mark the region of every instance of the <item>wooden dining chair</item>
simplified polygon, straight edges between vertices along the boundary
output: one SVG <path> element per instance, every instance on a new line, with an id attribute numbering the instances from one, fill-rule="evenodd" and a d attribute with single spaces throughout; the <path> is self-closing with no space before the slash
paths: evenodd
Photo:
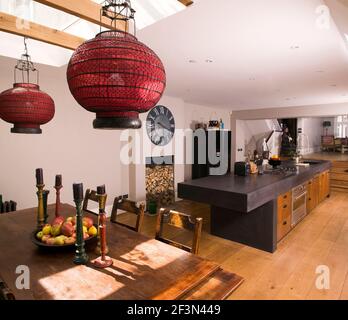
<path id="1" fill-rule="evenodd" d="M 190 252 L 194 254 L 198 254 L 202 228 L 203 222 L 202 218 L 193 218 L 189 215 L 179 212 L 172 210 L 161 208 L 158 215 L 157 219 L 156 230 L 156 234 L 155 238 L 158 240 L 182 249 L 186 251 Z M 181 229 L 185 229 L 193 232 L 193 236 L 192 247 L 179 243 L 173 240 L 167 238 L 163 236 L 163 227 L 164 223 Z"/>
<path id="2" fill-rule="evenodd" d="M 10 290 L 5 282 L 0 278 L 0 300 L 15 300 L 15 297 L 11 290 Z"/>
<path id="3" fill-rule="evenodd" d="M 88 205 L 89 201 L 92 201 L 98 203 L 98 201 L 97 192 L 94 190 L 87 189 L 85 195 L 83 203 L 83 211 L 96 215 L 98 215 L 99 214 L 88 209 Z"/>
<path id="4" fill-rule="evenodd" d="M 143 222 L 145 213 L 145 205 L 142 203 L 138 205 L 135 201 L 132 201 L 128 199 L 128 195 L 123 195 L 125 196 L 120 196 L 115 198 L 114 201 L 110 221 L 112 222 L 120 225 L 137 232 L 140 232 L 142 227 Z M 117 221 L 117 210 L 121 210 L 129 212 L 137 215 L 136 223 L 135 226 L 131 226 L 127 224 Z"/>

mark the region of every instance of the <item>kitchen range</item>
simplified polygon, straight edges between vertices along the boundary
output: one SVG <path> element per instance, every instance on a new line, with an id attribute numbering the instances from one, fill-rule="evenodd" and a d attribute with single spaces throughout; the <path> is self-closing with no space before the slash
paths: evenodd
<path id="1" fill-rule="evenodd" d="M 286 161 L 280 166 L 264 170 L 263 174 L 249 174 L 245 168 L 240 164 L 238 170 L 241 175 L 230 174 L 223 176 L 211 176 L 178 184 L 178 197 L 185 199 L 210 204 L 211 208 L 211 233 L 217 236 L 251 246 L 269 252 L 274 252 L 277 248 L 277 243 L 282 239 L 321 202 L 325 200 L 330 194 L 329 173 L 331 166 L 330 161 L 308 161 L 299 165 L 291 161 Z"/>

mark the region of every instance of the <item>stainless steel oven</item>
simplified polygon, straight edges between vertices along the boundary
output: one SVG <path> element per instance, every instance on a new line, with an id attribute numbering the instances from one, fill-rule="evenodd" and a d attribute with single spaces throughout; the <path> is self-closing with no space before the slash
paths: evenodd
<path id="1" fill-rule="evenodd" d="M 304 184 L 297 187 L 293 188 L 292 193 L 292 221 L 291 225 L 294 226 L 304 218 L 307 214 L 306 202 L 307 198 L 307 188 L 305 184 Z"/>

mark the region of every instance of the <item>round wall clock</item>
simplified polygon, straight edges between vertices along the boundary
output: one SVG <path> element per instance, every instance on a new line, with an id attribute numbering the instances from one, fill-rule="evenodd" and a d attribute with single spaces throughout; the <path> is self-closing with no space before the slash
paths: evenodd
<path id="1" fill-rule="evenodd" d="M 173 137 L 175 130 L 175 122 L 174 117 L 170 110 L 166 106 L 158 105 L 149 112 L 147 118 L 146 125 L 147 133 L 151 141 L 156 145 L 161 146 L 165 146 L 170 142 Z"/>

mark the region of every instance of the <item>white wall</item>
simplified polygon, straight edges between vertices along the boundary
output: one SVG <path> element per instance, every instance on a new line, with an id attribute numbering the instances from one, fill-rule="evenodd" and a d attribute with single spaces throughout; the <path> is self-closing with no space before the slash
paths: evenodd
<path id="1" fill-rule="evenodd" d="M 66 82 L 65 69 L 37 65 L 40 70 L 40 81 L 41 89 L 46 92 L 54 99 L 56 107 L 56 114 L 52 121 L 46 125 L 42 126 L 43 135 L 23 135 L 9 133 L 12 125 L 0 120 L 0 192 L 6 200 L 18 201 L 18 209 L 36 206 L 37 202 L 36 191 L 35 168 L 43 167 L 45 187 L 50 190 L 49 200 L 50 204 L 55 201 L 54 191 L 53 187 L 55 174 L 61 173 L 63 177 L 62 201 L 72 203 L 72 182 L 83 182 L 85 188 L 94 188 L 98 185 L 105 184 L 109 195 L 108 201 L 110 205 L 114 196 L 128 192 L 128 167 L 121 164 L 119 159 L 120 143 L 120 131 L 114 131 L 95 130 L 91 125 L 95 115 L 88 112 L 79 106 L 71 95 Z M 12 86 L 14 60 L 6 58 L 0 58 L 0 87 L 2 91 Z"/>
<path id="2" fill-rule="evenodd" d="M 120 142 L 121 131 L 94 130 L 92 124 L 95 115 L 85 110 L 77 104 L 71 95 L 66 81 L 65 68 L 57 68 L 41 65 L 37 65 L 40 71 L 40 81 L 41 89 L 46 92 L 54 99 L 56 107 L 56 114 L 52 121 L 46 125 L 42 126 L 43 135 L 22 135 L 9 133 L 12 125 L 0 120 L 0 194 L 4 195 L 4 200 L 13 200 L 18 202 L 18 209 L 33 207 L 37 205 L 35 182 L 35 168 L 43 167 L 46 188 L 50 190 L 49 202 L 53 203 L 55 199 L 53 186 L 55 174 L 59 173 L 63 175 L 62 201 L 73 204 L 72 193 L 72 182 L 83 182 L 85 188 L 91 188 L 95 189 L 97 185 L 106 184 L 109 206 L 115 196 L 128 193 L 143 201 L 145 193 L 145 165 L 130 166 L 122 164 L 120 160 L 120 151 L 127 142 Z M 228 111 L 219 111 L 214 115 L 215 109 L 210 107 L 188 104 L 181 99 L 164 96 L 159 103 L 166 106 L 173 112 L 177 129 L 191 128 L 195 121 L 209 121 L 213 115 L 222 118 L 228 129 L 230 125 L 230 116 Z M 13 70 L 16 60 L 0 57 L 0 91 L 6 90 L 12 86 Z M 175 167 L 175 184 L 191 178 L 191 166 L 182 164 Z M 150 156 L 149 147 L 153 152 L 154 148 L 146 134 L 142 144 L 145 149 L 145 156 Z M 154 155 L 167 155 L 175 153 L 167 148 L 156 148 Z M 141 114 L 141 119 L 146 120 L 146 114 Z M 138 130 L 139 134 L 144 135 L 144 130 Z M 184 152 L 184 146 L 179 151 Z M 177 158 L 180 154 L 174 154 Z"/>
<path id="3" fill-rule="evenodd" d="M 145 126 L 143 126 L 143 130 L 139 131 L 141 142 L 144 149 L 141 153 L 141 159 L 142 163 L 138 164 L 133 164 L 130 166 L 129 177 L 130 196 L 138 201 L 142 201 L 146 199 L 145 180 L 145 157 L 158 156 L 165 156 L 174 155 L 175 159 L 175 166 L 174 170 L 175 176 L 175 189 L 177 192 L 177 184 L 186 180 L 190 180 L 192 175 L 192 165 L 185 162 L 191 158 L 186 153 L 187 145 L 183 133 L 180 129 L 193 129 L 196 122 L 208 122 L 213 116 L 218 119 L 222 119 L 225 124 L 225 129 L 230 129 L 230 113 L 223 110 L 217 110 L 212 107 L 203 106 L 185 103 L 182 99 L 172 97 L 164 96 L 159 103 L 169 108 L 172 112 L 175 119 L 176 131 L 173 139 L 170 144 L 164 147 L 157 147 L 150 143 L 146 133 Z M 146 114 L 142 114 L 141 118 L 144 122 L 146 118 Z"/>

